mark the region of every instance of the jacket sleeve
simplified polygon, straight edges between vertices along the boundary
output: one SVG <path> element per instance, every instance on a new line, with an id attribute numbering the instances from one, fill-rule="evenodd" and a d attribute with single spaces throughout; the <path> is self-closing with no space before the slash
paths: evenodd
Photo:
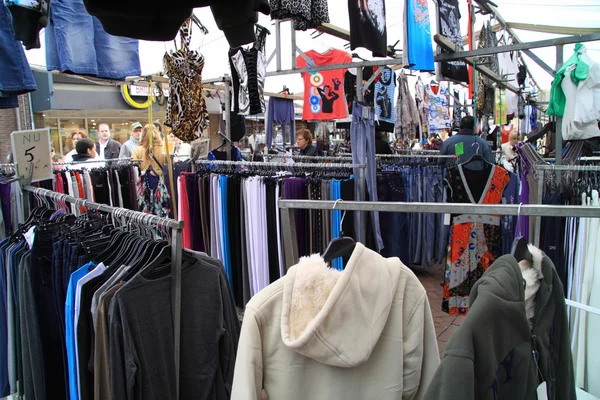
<path id="1" fill-rule="evenodd" d="M 429 302 L 426 293 L 423 293 L 422 297 L 416 307 L 405 328 L 404 345 L 404 356 L 403 399 L 421 399 L 431 380 L 440 362 L 435 330 Z"/>
<path id="2" fill-rule="evenodd" d="M 231 399 L 236 400 L 260 400 L 262 395 L 263 370 L 262 347 L 259 319 L 255 311 L 251 307 L 246 308 L 242 326 L 236 361 Z"/>
<path id="3" fill-rule="evenodd" d="M 223 272 L 220 277 L 221 291 L 223 306 L 223 320 L 225 333 L 221 339 L 219 345 L 220 349 L 219 354 L 220 358 L 219 362 L 228 396 L 231 396 L 236 356 L 240 334 L 240 326 L 237 314 L 229 284 L 223 270 Z"/>
<path id="4" fill-rule="evenodd" d="M 131 157 L 131 154 L 127 145 L 122 145 L 119 154 L 119 158 L 127 158 Z"/>
<path id="5" fill-rule="evenodd" d="M 446 354 L 431 381 L 422 398 L 424 400 L 453 400 L 457 399 L 466 400 L 475 400 L 474 390 L 475 386 L 475 374 L 473 360 L 466 352 L 462 351 L 463 354 Z"/>

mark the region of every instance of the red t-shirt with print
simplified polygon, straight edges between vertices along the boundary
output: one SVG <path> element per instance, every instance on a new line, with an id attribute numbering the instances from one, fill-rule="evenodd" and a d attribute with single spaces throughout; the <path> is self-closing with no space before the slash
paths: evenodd
<path id="1" fill-rule="evenodd" d="M 304 80 L 304 97 L 303 120 L 329 120 L 346 118 L 348 114 L 344 91 L 344 75 L 347 69 L 338 69 L 336 70 L 314 71 L 301 73 Z M 332 49 L 322 54 L 312 50 L 305 53 L 309 59 L 312 66 L 317 66 L 348 63 L 352 61 L 352 57 L 347 53 L 341 50 Z M 303 56 L 297 56 L 297 67 L 302 68 L 307 67 L 307 63 Z"/>

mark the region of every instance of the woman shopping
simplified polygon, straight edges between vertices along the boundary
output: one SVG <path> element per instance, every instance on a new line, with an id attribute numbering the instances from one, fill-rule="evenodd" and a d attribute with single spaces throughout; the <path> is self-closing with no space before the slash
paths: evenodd
<path id="1" fill-rule="evenodd" d="M 134 150 L 131 157 L 134 159 L 141 160 L 140 167 L 142 173 L 147 172 L 150 170 L 158 175 L 163 175 L 163 165 L 167 163 L 167 156 L 164 151 L 164 142 L 158 129 L 153 125 L 145 125 L 143 129 L 140 145 Z M 150 151 L 150 132 L 152 132 L 152 151 Z"/>

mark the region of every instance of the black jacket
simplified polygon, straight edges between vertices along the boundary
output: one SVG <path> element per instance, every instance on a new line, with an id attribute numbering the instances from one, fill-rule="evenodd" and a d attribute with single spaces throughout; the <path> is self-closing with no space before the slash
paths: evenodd
<path id="1" fill-rule="evenodd" d="M 109 141 L 105 149 L 104 159 L 114 159 L 119 158 L 120 151 L 121 147 L 121 144 L 115 140 L 109 139 Z M 99 157 L 100 155 L 100 143 L 96 141 L 96 151 L 98 154 Z"/>
<path id="2" fill-rule="evenodd" d="M 93 160 L 93 159 L 90 155 L 86 154 L 81 154 L 77 153 L 72 156 L 73 161 L 79 162 Z"/>
<path id="3" fill-rule="evenodd" d="M 168 41 L 174 39 L 184 21 L 191 16 L 193 8 L 199 7 L 210 6 L 215 20 L 219 29 L 223 31 L 229 43 L 230 47 L 234 48 L 255 41 L 254 25 L 258 20 L 258 12 L 268 15 L 270 11 L 269 1 L 265 0 L 176 0 L 168 3 L 168 13 L 162 6 L 153 7 L 146 0 L 84 0 L 84 4 L 88 13 L 98 18 L 106 32 L 112 35 L 155 41 Z M 195 26 L 191 32 L 198 32 Z"/>
<path id="4" fill-rule="evenodd" d="M 428 388 L 424 400 L 537 400 L 536 387 L 543 381 L 547 381 L 548 400 L 576 400 L 573 366 L 570 345 L 569 328 L 562 285 L 550 259 L 538 249 L 529 246 L 534 258 L 533 268 L 543 274 L 541 280 L 534 278 L 533 282 L 539 282 L 539 288 L 535 291 L 530 279 L 525 280 L 517 261 L 512 255 L 505 255 L 496 260 L 475 284 L 469 298 L 469 312 L 459 328 L 450 339 L 444 352 L 444 357 Z M 526 291 L 536 299 L 532 306 L 533 322 L 529 323 L 526 312 Z M 537 366 L 533 355 L 537 354 Z"/>
<path id="5" fill-rule="evenodd" d="M 304 149 L 300 150 L 300 155 L 305 156 L 317 156 L 317 150 L 315 146 L 311 143 L 308 145 L 307 145 Z"/>

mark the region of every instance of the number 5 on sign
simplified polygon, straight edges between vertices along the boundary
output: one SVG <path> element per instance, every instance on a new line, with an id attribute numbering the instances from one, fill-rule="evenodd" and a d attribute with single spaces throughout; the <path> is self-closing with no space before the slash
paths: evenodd
<path id="1" fill-rule="evenodd" d="M 52 179 L 51 141 L 49 129 L 36 129 L 38 130 L 15 131 L 11 133 L 11 139 L 13 160 L 17 167 L 18 175 L 28 178 L 31 173 L 31 169 L 33 169 L 32 182 L 35 182 L 47 179 Z"/>

